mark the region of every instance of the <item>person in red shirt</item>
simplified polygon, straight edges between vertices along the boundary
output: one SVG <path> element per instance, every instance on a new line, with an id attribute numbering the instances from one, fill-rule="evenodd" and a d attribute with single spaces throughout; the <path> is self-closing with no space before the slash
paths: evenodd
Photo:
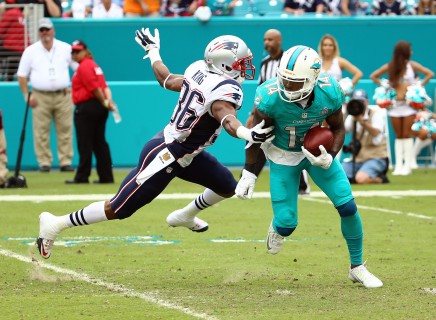
<path id="1" fill-rule="evenodd" d="M 99 180 L 94 181 L 94 183 L 114 183 L 112 168 L 112 163 L 109 146 L 105 138 L 105 129 L 109 111 L 114 111 L 116 106 L 112 99 L 112 93 L 106 82 L 102 69 L 96 64 L 86 44 L 82 40 L 77 40 L 72 43 L 72 59 L 80 64 L 72 78 L 72 98 L 76 108 L 74 114 L 74 118 L 79 156 L 79 164 L 74 179 L 64 181 L 68 184 L 89 183 L 89 177 L 91 173 L 92 165 L 92 156 L 94 152 L 96 160 L 96 167 Z"/>
<path id="2" fill-rule="evenodd" d="M 0 12 L 4 10 L 4 14 L 0 14 L 1 18 L 0 23 L 0 59 L 4 59 L 5 62 L 0 61 L 0 62 L 6 69 L 7 81 L 12 81 L 14 76 L 17 71 L 20 58 L 24 50 L 30 43 L 30 37 L 25 35 L 25 26 L 24 28 L 25 19 L 23 14 L 21 8 L 15 7 L 7 8 L 3 5 L 0 9 Z M 15 0 L 6 0 L 5 4 L 15 4 Z"/>

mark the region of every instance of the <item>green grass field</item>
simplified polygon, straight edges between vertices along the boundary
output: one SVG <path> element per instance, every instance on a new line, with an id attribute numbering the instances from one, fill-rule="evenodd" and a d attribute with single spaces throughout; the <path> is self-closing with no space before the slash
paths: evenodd
<path id="1" fill-rule="evenodd" d="M 169 228 L 164 221 L 168 213 L 187 204 L 192 199 L 184 193 L 197 194 L 204 188 L 176 180 L 166 189 L 164 198 L 156 200 L 128 219 L 69 229 L 62 233 L 50 259 L 42 260 L 33 244 L 39 229 L 37 219 L 40 212 L 47 211 L 59 215 L 80 209 L 96 199 L 103 200 L 117 190 L 118 185 L 91 185 L 68 186 L 62 182 L 72 174 L 24 172 L 29 185 L 27 189 L 0 189 L 0 301 L 1 319 L 205 319 L 436 319 L 436 186 L 435 182 L 436 170 L 421 169 L 406 177 L 390 177 L 391 184 L 353 187 L 365 230 L 364 258 L 369 269 L 385 283 L 381 289 L 367 289 L 348 280 L 348 252 L 341 234 L 338 213 L 312 183 L 312 195 L 299 198 L 299 226 L 280 254 L 274 256 L 267 254 L 264 240 L 272 217 L 270 201 L 266 196 L 244 201 L 233 197 L 200 214 L 210 225 L 208 232 L 197 234 L 182 228 Z M 268 192 L 268 172 L 264 171 L 258 181 L 255 192 Z M 116 171 L 116 181 L 120 182 L 127 171 Z M 46 196 L 60 196 L 57 200 Z"/>

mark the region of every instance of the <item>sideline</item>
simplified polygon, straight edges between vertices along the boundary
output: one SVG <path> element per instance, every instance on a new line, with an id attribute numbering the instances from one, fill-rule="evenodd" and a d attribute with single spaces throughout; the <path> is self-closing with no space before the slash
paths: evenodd
<path id="1" fill-rule="evenodd" d="M 84 194 L 82 195 L 0 195 L 0 201 L 17 202 L 29 201 L 38 203 L 48 201 L 95 201 L 113 198 L 114 194 Z M 353 195 L 356 197 L 390 197 L 429 196 L 436 196 L 436 190 L 400 190 L 398 191 L 381 190 L 377 191 L 353 191 Z M 197 197 L 199 193 L 174 193 L 172 194 L 161 194 L 154 200 L 183 199 L 192 199 Z M 321 197 L 326 198 L 326 195 L 320 191 L 316 191 L 304 196 L 303 199 L 308 198 L 317 198 Z M 270 192 L 254 192 L 253 197 L 256 198 L 270 198 Z"/>
<path id="2" fill-rule="evenodd" d="M 206 314 L 197 312 L 171 302 L 158 298 L 158 294 L 154 292 L 138 292 L 132 289 L 127 288 L 123 285 L 109 282 L 99 279 L 85 273 L 79 273 L 73 270 L 63 268 L 41 261 L 32 259 L 32 258 L 24 256 L 8 250 L 0 249 L 0 255 L 2 255 L 10 258 L 14 258 L 23 262 L 31 264 L 37 264 L 37 266 L 57 272 L 62 274 L 71 276 L 75 280 L 79 280 L 90 284 L 99 286 L 124 296 L 139 298 L 148 302 L 159 305 L 158 306 L 176 310 L 199 319 L 213 320 L 217 320 L 217 318 Z"/>

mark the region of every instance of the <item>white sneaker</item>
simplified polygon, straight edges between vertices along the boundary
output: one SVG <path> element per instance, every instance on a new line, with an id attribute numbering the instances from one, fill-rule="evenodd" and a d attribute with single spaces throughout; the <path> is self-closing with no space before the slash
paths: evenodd
<path id="1" fill-rule="evenodd" d="M 364 262 L 364 264 L 349 270 L 349 279 L 354 282 L 359 282 L 363 284 L 366 288 L 375 288 L 382 287 L 383 285 L 382 281 L 380 280 L 366 269 Z"/>
<path id="2" fill-rule="evenodd" d="M 274 229 L 272 223 L 271 224 L 269 228 L 266 241 L 268 252 L 268 253 L 272 254 L 276 254 L 280 252 L 284 241 L 284 237 L 278 234 Z"/>
<path id="3" fill-rule="evenodd" d="M 36 241 L 36 244 L 40 253 L 43 258 L 47 259 L 50 257 L 52 248 L 55 240 L 60 231 L 59 225 L 56 219 L 57 217 L 48 212 L 42 212 L 39 217 L 39 223 L 40 227 L 39 236 Z"/>
<path id="4" fill-rule="evenodd" d="M 174 211 L 168 215 L 166 220 L 168 224 L 172 227 L 185 227 L 195 232 L 204 232 L 208 230 L 208 224 L 207 222 L 202 220 L 197 217 L 191 218 L 193 217 L 187 217 L 184 213 L 182 209 L 181 209 Z"/>

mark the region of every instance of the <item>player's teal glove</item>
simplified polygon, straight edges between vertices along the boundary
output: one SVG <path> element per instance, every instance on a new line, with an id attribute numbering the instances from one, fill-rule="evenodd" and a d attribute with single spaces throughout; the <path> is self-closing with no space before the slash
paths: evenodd
<path id="1" fill-rule="evenodd" d="M 246 199 L 251 199 L 253 195 L 255 184 L 257 177 L 257 176 L 250 172 L 244 169 L 243 169 L 241 178 L 240 179 L 236 187 L 235 192 L 236 196 L 241 199 L 245 200 Z"/>
<path id="2" fill-rule="evenodd" d="M 313 165 L 322 167 L 324 169 L 328 169 L 332 163 L 333 159 L 332 155 L 328 153 L 327 152 L 323 145 L 320 145 L 319 148 L 321 152 L 321 154 L 317 157 L 315 156 L 303 147 L 301 148 L 303 153 L 306 157 L 311 163 Z"/>

